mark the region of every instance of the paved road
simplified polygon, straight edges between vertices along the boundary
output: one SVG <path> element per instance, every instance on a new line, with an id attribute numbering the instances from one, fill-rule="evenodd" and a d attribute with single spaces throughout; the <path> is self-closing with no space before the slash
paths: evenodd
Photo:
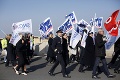
<path id="1" fill-rule="evenodd" d="M 91 75 L 92 71 L 85 71 L 85 73 L 80 73 L 78 72 L 79 64 L 75 63 L 70 64 L 67 69 L 69 70 L 68 72 L 70 73 L 71 77 L 70 79 L 64 78 L 63 79 L 61 72 L 60 74 L 61 68 L 59 65 L 55 71 L 56 76 L 54 77 L 49 76 L 48 73 L 47 73 L 53 64 L 47 63 L 45 60 L 45 58 L 38 57 L 34 57 L 32 61 L 31 65 L 27 66 L 27 69 L 30 71 L 27 76 L 21 75 L 16 75 L 13 69 L 11 68 L 13 67 L 5 67 L 4 64 L 2 64 L 1 60 L 0 63 L 0 80 L 93 80 L 91 77 L 92 73 Z M 116 78 L 112 79 L 108 79 L 104 74 L 103 72 L 102 74 L 98 75 L 102 78 L 99 80 L 120 80 L 120 74 L 116 74 Z M 113 70 L 110 70 L 111 73 L 113 73 Z M 108 62 L 110 59 L 107 59 Z"/>

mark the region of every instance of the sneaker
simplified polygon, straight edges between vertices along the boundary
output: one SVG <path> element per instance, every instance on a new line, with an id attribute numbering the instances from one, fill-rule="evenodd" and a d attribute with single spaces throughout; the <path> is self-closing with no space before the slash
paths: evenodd
<path id="1" fill-rule="evenodd" d="M 28 75 L 24 72 L 20 74 L 26 75 Z"/>
<path id="2" fill-rule="evenodd" d="M 21 74 L 16 70 L 17 71 L 15 71 L 17 75 Z"/>
<path id="3" fill-rule="evenodd" d="M 106 77 L 111 78 L 115 78 L 116 76 L 117 75 L 113 75 L 111 74 Z"/>
<path id="4" fill-rule="evenodd" d="M 96 76 L 93 75 L 92 78 L 95 79 L 100 79 L 100 77 Z"/>
<path id="5" fill-rule="evenodd" d="M 15 66 L 14 68 L 13 66 L 14 71 L 16 72 L 17 71 Z"/>

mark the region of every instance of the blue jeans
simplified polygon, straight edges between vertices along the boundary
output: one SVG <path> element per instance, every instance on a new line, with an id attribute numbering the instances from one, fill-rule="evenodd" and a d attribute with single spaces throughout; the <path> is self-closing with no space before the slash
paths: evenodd
<path id="1" fill-rule="evenodd" d="M 107 63 L 105 57 L 96 57 L 95 63 L 93 69 L 93 73 L 91 74 L 96 75 L 97 68 L 99 65 L 100 59 L 102 61 L 103 67 L 106 74 L 106 75 L 110 75 L 110 73 L 107 67 Z"/>

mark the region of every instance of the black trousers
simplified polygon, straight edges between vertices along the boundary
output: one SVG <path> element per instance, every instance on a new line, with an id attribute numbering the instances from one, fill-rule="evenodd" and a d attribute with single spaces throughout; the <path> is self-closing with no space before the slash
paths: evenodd
<path id="1" fill-rule="evenodd" d="M 107 63 L 105 57 L 96 57 L 95 63 L 93 69 L 93 73 L 91 74 L 96 75 L 96 72 L 99 65 L 99 63 L 101 60 L 104 68 L 104 72 L 105 70 L 106 75 L 110 75 L 110 73 L 107 67 Z"/>
<path id="2" fill-rule="evenodd" d="M 117 61 L 116 60 L 120 54 L 120 50 L 119 49 L 116 53 L 115 51 L 115 54 L 112 59 L 110 63 L 113 64 Z"/>
<path id="3" fill-rule="evenodd" d="M 9 66 L 10 61 L 13 67 L 14 66 L 16 65 L 16 61 L 14 60 L 11 61 L 9 60 L 8 59 L 5 65 L 5 66 Z"/>
<path id="4" fill-rule="evenodd" d="M 53 73 L 54 72 L 56 68 L 59 64 L 60 63 L 62 70 L 62 74 L 65 75 L 66 75 L 66 69 L 64 60 L 62 54 L 57 54 L 57 56 L 56 54 L 57 58 L 54 64 L 50 70 L 49 72 Z"/>
<path id="5" fill-rule="evenodd" d="M 24 68 L 25 62 L 24 55 L 23 54 L 25 53 L 20 53 L 22 52 L 18 53 L 18 58 L 19 56 L 18 61 L 18 65 L 16 69 L 18 72 L 20 68 L 22 68 L 22 72 L 24 72 Z"/>
<path id="6" fill-rule="evenodd" d="M 115 68 L 115 70 L 119 70 L 120 66 L 120 60 L 119 58 L 118 63 Z"/>

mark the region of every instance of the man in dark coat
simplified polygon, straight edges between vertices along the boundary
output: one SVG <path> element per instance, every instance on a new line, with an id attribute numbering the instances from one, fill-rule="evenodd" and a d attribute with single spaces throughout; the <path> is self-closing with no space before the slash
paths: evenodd
<path id="1" fill-rule="evenodd" d="M 7 47 L 7 61 L 5 65 L 7 67 L 8 67 L 11 60 L 12 65 L 13 66 L 17 65 L 16 64 L 16 58 L 15 49 L 13 45 L 14 44 L 9 43 L 9 41 L 12 35 L 10 33 L 9 36 Z"/>
<path id="2" fill-rule="evenodd" d="M 101 78 L 96 75 L 97 67 L 99 64 L 99 63 L 101 59 L 104 69 L 104 70 L 108 78 L 111 78 L 116 77 L 114 75 L 110 74 L 110 73 L 107 67 L 107 64 L 105 56 L 106 56 L 105 44 L 107 41 L 106 37 L 102 36 L 104 35 L 104 31 L 100 28 L 98 31 L 98 33 L 95 39 L 95 50 L 96 58 L 95 63 L 93 69 L 92 78 L 97 79 Z"/>
<path id="3" fill-rule="evenodd" d="M 59 30 L 55 33 L 57 33 L 57 35 L 54 39 L 52 44 L 52 48 L 56 54 L 56 60 L 54 64 L 48 73 L 51 75 L 49 76 L 54 76 L 54 74 L 53 73 L 56 68 L 59 64 L 60 63 L 62 70 L 63 77 L 68 78 L 69 78 L 71 77 L 67 75 L 66 70 L 65 63 L 63 57 L 62 53 L 63 55 L 63 48 L 62 41 L 63 43 L 62 38 L 62 30 Z"/>

